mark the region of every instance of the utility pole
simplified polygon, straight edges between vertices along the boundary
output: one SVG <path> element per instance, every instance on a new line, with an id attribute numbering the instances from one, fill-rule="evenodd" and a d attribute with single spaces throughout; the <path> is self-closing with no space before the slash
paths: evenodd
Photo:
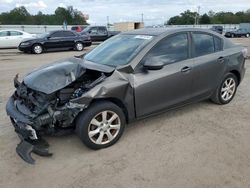
<path id="1" fill-rule="evenodd" d="M 141 21 L 143 24 L 144 20 L 144 14 L 142 12 L 141 17 Z"/>
<path id="2" fill-rule="evenodd" d="M 109 16 L 107 16 L 107 28 L 109 29 L 110 24 L 109 23 Z"/>
<path id="3" fill-rule="evenodd" d="M 198 6 L 198 10 L 197 21 L 197 26 L 199 23 L 200 12 L 200 8 L 202 7 Z"/>

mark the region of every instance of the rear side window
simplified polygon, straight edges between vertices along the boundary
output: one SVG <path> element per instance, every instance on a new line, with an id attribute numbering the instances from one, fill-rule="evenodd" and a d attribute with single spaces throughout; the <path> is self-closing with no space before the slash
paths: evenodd
<path id="1" fill-rule="evenodd" d="M 220 51 L 223 49 L 223 44 L 221 39 L 217 37 L 214 37 L 214 44 L 215 52 Z"/>
<path id="2" fill-rule="evenodd" d="M 10 36 L 16 36 L 23 35 L 23 33 L 16 31 L 10 31 Z"/>
<path id="3" fill-rule="evenodd" d="M 52 38 L 57 37 L 63 37 L 63 35 L 64 37 L 63 32 L 59 31 L 54 33 L 51 35 Z"/>
<path id="4" fill-rule="evenodd" d="M 75 35 L 75 34 L 69 31 L 65 31 L 63 33 L 65 38 L 66 37 L 74 37 Z"/>
<path id="5" fill-rule="evenodd" d="M 100 27 L 99 30 L 98 28 L 99 34 L 107 34 L 107 30 L 103 27 Z"/>
<path id="6" fill-rule="evenodd" d="M 4 31 L 0 32 L 0 37 L 5 37 L 10 35 L 8 31 Z"/>
<path id="7" fill-rule="evenodd" d="M 211 35 L 200 33 L 194 33 L 193 35 L 194 51 L 194 56 L 196 57 L 201 56 L 212 53 L 215 51 L 214 39 L 215 38 Z"/>
<path id="8" fill-rule="evenodd" d="M 169 64 L 188 59 L 188 38 L 186 33 L 181 33 L 183 34 L 178 34 L 173 36 L 167 37 L 159 42 L 147 55 L 146 58 L 150 58 L 154 61 L 160 61 L 164 63 L 165 64 Z"/>

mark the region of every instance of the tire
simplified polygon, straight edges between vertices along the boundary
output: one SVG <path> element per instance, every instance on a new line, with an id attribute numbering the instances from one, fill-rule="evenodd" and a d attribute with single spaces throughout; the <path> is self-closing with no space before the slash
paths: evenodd
<path id="1" fill-rule="evenodd" d="M 84 47 L 83 43 L 79 42 L 76 42 L 75 46 L 75 50 L 77 51 L 81 51 L 85 48 Z"/>
<path id="2" fill-rule="evenodd" d="M 35 44 L 34 46 L 33 44 L 32 51 L 33 53 L 37 54 L 41 54 L 43 51 L 43 47 L 39 44 Z"/>
<path id="3" fill-rule="evenodd" d="M 84 111 L 79 114 L 76 120 L 76 132 L 79 137 L 82 141 L 88 148 L 96 150 L 108 147 L 116 143 L 122 135 L 124 131 L 125 125 L 126 123 L 124 114 L 121 108 L 111 102 L 107 101 L 101 101 L 93 104 L 88 108 Z M 105 117 L 106 112 L 106 117 L 104 122 L 102 117 Z M 110 122 L 107 121 L 111 120 Z"/>
<path id="4" fill-rule="evenodd" d="M 230 73 L 229 73 L 225 75 L 220 85 L 216 90 L 211 98 L 211 99 L 214 103 L 222 105 L 227 104 L 233 99 L 236 93 L 238 84 L 239 82 L 237 78 L 234 74 Z"/>
<path id="5" fill-rule="evenodd" d="M 234 34 L 231 34 L 231 38 L 234 38 L 235 37 Z"/>

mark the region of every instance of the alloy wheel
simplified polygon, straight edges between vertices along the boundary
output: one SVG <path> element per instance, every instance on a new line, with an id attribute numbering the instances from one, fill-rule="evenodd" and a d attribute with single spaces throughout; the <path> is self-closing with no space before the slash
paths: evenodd
<path id="1" fill-rule="evenodd" d="M 38 54 L 42 53 L 42 47 L 39 45 L 35 45 L 33 49 L 36 54 Z"/>
<path id="2" fill-rule="evenodd" d="M 78 51 L 82 51 L 83 49 L 83 44 L 82 43 L 78 43 L 76 44 L 76 48 Z"/>
<path id="3" fill-rule="evenodd" d="M 236 83 L 234 79 L 230 77 L 231 78 L 226 79 L 223 84 L 221 90 L 221 97 L 224 101 L 228 101 L 233 97 L 236 90 Z"/>
<path id="4" fill-rule="evenodd" d="M 111 111 L 102 111 L 93 118 L 92 119 L 88 127 L 88 135 L 91 141 L 96 144 L 101 145 L 107 144 L 109 143 L 116 138 L 120 130 L 121 126 L 121 122 L 120 118 L 115 112 Z"/>

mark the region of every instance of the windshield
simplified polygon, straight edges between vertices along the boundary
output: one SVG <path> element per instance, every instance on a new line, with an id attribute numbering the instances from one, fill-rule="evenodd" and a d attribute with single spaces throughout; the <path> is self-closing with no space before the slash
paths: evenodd
<path id="1" fill-rule="evenodd" d="M 107 65 L 115 67 L 119 65 L 125 65 L 129 63 L 135 55 L 137 55 L 140 50 L 147 44 L 151 41 L 153 37 L 148 35 L 118 35 L 114 37 L 113 37 L 101 44 L 90 52 L 83 58 L 94 63 L 95 63 Z"/>

